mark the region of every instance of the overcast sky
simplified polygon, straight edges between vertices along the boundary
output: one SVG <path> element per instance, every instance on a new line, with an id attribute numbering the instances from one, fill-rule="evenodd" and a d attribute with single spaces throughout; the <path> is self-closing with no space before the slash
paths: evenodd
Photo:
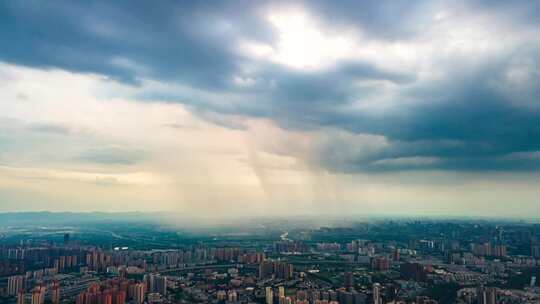
<path id="1" fill-rule="evenodd" d="M 89 211 L 146 211 L 165 210 L 198 215 L 256 215 L 273 214 L 348 215 L 355 214 L 503 216 L 527 217 L 540 215 L 540 1 L 319 1 L 0 1 L 0 211 L 44 210 Z"/>

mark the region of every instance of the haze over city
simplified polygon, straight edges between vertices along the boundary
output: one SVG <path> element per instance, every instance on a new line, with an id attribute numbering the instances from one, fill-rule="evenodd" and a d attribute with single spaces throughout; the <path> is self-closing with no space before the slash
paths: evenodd
<path id="1" fill-rule="evenodd" d="M 300 1 L 4 1 L 0 3 L 0 187 L 0 212 L 27 211 L 164 211 L 196 216 L 326 215 L 463 216 L 538 218 L 539 211 L 540 125 L 540 58 L 539 3 L 535 1 Z"/>
<path id="2" fill-rule="evenodd" d="M 540 1 L 462 0 L 233 0 L 131 1 L 0 0 L 0 304 L 540 304 L 540 135 Z"/>

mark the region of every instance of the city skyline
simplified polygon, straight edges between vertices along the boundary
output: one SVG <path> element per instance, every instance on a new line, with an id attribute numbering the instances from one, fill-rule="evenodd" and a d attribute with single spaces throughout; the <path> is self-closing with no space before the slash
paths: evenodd
<path id="1" fill-rule="evenodd" d="M 260 216 L 405 216 L 538 218 L 540 213 L 540 85 L 540 33 L 539 4 L 531 1 L 415 1 L 340 1 L 334 4 L 325 1 L 135 2 L 121 1 L 69 2 L 7 1 L 0 4 L 0 147 L 0 213 L 25 211 L 88 212 L 164 211 L 186 215 L 217 218 Z"/>
<path id="2" fill-rule="evenodd" d="M 334 228 L 316 220 L 306 227 L 295 221 L 238 223 L 213 229 L 199 229 L 190 224 L 186 230 L 162 222 L 128 221 L 124 218 L 111 216 L 108 220 L 102 218 L 92 222 L 87 218 L 77 224 L 46 218 L 50 222 L 0 222 L 0 302 L 10 304 L 175 304 L 202 303 L 225 304 L 451 304 L 494 304 L 539 303 L 540 290 L 535 280 L 540 273 L 540 233 L 539 224 L 514 221 L 407 219 L 388 219 L 342 222 Z M 11 214 L 13 220 L 21 214 Z"/>

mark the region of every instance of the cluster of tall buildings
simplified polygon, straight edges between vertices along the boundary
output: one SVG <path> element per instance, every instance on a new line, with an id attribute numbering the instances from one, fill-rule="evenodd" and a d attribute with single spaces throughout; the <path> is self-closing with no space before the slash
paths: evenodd
<path id="1" fill-rule="evenodd" d="M 225 290 L 221 290 L 217 292 L 216 295 L 218 301 L 227 301 L 233 303 L 238 301 L 238 294 L 235 290 L 223 291 Z"/>
<path id="2" fill-rule="evenodd" d="M 86 254 L 85 265 L 91 270 L 102 271 L 106 269 L 106 267 L 113 265 L 112 261 L 112 257 L 111 255 L 101 251 L 91 251 L 93 252 L 89 252 Z"/>
<path id="3" fill-rule="evenodd" d="M 14 296 L 18 294 L 20 290 L 24 290 L 25 277 L 22 275 L 14 275 L 16 276 L 11 276 L 8 278 L 7 293 L 9 295 Z"/>
<path id="4" fill-rule="evenodd" d="M 335 243 L 317 243 L 316 246 L 317 250 L 322 251 L 337 251 L 341 250 L 341 246 L 339 243 Z"/>
<path id="5" fill-rule="evenodd" d="M 28 296 L 27 295 L 24 290 L 19 290 L 17 294 L 17 304 L 44 304 L 47 293 L 47 288 L 42 285 L 38 285 L 33 288 Z M 54 287 L 50 289 L 50 303 L 55 304 L 59 304 L 61 299 L 59 286 L 56 281 Z"/>
<path id="6" fill-rule="evenodd" d="M 149 274 L 144 276 L 143 281 L 137 282 L 132 280 L 118 279 L 109 280 L 102 284 L 95 282 L 91 283 L 87 290 L 76 296 L 76 304 L 123 304 L 127 301 L 136 304 L 140 304 L 144 303 L 147 296 L 153 294 L 159 294 L 159 296 L 164 297 L 167 295 L 167 277 L 159 274 Z"/>
<path id="7" fill-rule="evenodd" d="M 96 282 L 94 282 L 88 287 L 87 291 L 80 293 L 76 298 L 76 304 L 125 304 L 126 299 L 127 295 L 127 286 L 123 285 L 105 285 L 103 286 Z"/>
<path id="8" fill-rule="evenodd" d="M 218 247 L 206 248 L 194 248 L 190 250 L 179 250 L 158 252 L 152 253 L 152 262 L 155 264 L 162 264 L 174 266 L 178 264 L 207 261 L 229 262 L 252 263 L 258 263 L 263 260 L 265 257 L 264 253 L 260 251 L 248 251 L 242 248 L 232 247 Z"/>
<path id="9" fill-rule="evenodd" d="M 418 282 L 423 282 L 427 280 L 427 273 L 424 265 L 423 265 L 419 263 L 402 263 L 400 266 L 400 274 L 405 278 L 414 280 Z"/>
<path id="10" fill-rule="evenodd" d="M 289 280 L 293 278 L 293 265 L 290 263 L 279 261 L 265 260 L 260 263 L 259 268 L 259 276 L 261 279 L 272 278 L 278 279 Z"/>
<path id="11" fill-rule="evenodd" d="M 342 288 L 335 290 L 297 290 L 296 293 L 290 296 L 285 294 L 285 286 L 278 286 L 277 289 L 269 286 L 265 288 L 265 303 L 268 304 L 344 304 L 368 304 L 366 303 L 383 304 L 380 291 L 381 287 L 379 284 L 374 284 L 373 289 L 372 302 L 370 302 L 366 293 L 360 292 L 350 288 Z"/>
<path id="12" fill-rule="evenodd" d="M 458 291 L 458 297 L 462 303 L 471 304 L 494 304 L 501 303 L 501 300 L 498 296 L 498 289 L 495 287 L 486 287 L 481 285 L 475 288 L 465 288 Z M 507 303 L 522 303 L 514 300 Z M 503 300 L 503 304 L 508 302 Z M 534 303 L 538 303 L 535 300 Z M 532 303 L 531 301 L 526 303 Z"/>
<path id="13" fill-rule="evenodd" d="M 267 258 L 266 257 L 264 252 L 249 252 L 241 254 L 240 254 L 237 259 L 238 264 L 239 263 L 248 264 L 258 264 L 265 260 Z"/>
<path id="14" fill-rule="evenodd" d="M 148 251 L 126 250 L 119 248 L 112 250 L 106 250 L 98 249 L 92 246 L 79 246 L 71 245 L 64 247 L 50 246 L 0 247 L 0 276 L 6 276 L 23 273 L 30 269 L 35 272 L 35 265 L 41 265 L 44 275 L 53 275 L 59 273 L 69 272 L 79 267 L 87 267 L 89 271 L 106 272 L 108 267 L 132 266 L 137 267 L 145 271 L 158 271 L 168 268 L 182 267 L 187 264 L 207 262 L 236 262 L 250 264 L 260 263 L 266 257 L 262 251 L 235 247 L 216 247 L 194 246 L 190 248 L 180 250 Z M 68 237 L 67 243 L 71 244 Z"/>
<path id="15" fill-rule="evenodd" d="M 58 281 L 52 281 L 48 287 L 40 283 L 32 289 L 28 295 L 25 291 L 25 277 L 21 275 L 13 276 L 8 278 L 8 294 L 12 296 L 16 296 L 17 300 L 17 304 L 44 304 L 46 296 L 50 299 L 49 303 L 55 304 L 59 304 L 61 299 L 61 292 L 60 285 Z"/>
<path id="16" fill-rule="evenodd" d="M 26 271 L 29 269 L 34 269 L 34 265 L 38 264 L 47 269 L 55 269 L 54 272 L 63 272 L 71 269 L 79 265 L 79 257 L 83 252 L 80 248 L 74 249 L 75 248 L 44 247 L 40 247 L 0 248 L 0 275 L 9 275 L 18 274 Z"/>
<path id="17" fill-rule="evenodd" d="M 390 259 L 389 258 L 385 256 L 380 256 L 382 257 L 373 257 L 371 260 L 371 265 L 372 269 L 380 271 L 386 271 L 390 269 L 391 263 Z"/>
<path id="18" fill-rule="evenodd" d="M 44 304 L 45 300 L 46 292 L 46 287 L 44 286 L 39 285 L 35 287 L 34 287 L 31 292 L 31 304 Z M 58 304 L 60 299 L 58 296 L 57 301 L 59 301 L 54 304 Z"/>
<path id="19" fill-rule="evenodd" d="M 61 299 L 61 293 L 60 284 L 56 281 L 54 281 L 50 287 L 51 302 L 54 304 L 59 304 Z"/>
<path id="20" fill-rule="evenodd" d="M 496 304 L 497 302 L 497 289 L 493 287 L 489 287 L 479 286 L 477 289 L 477 303 L 480 304 Z"/>
<path id="21" fill-rule="evenodd" d="M 476 255 L 479 256 L 487 256 L 502 257 L 506 257 L 507 255 L 507 249 L 505 245 L 501 245 L 499 244 L 493 245 L 489 242 L 485 242 L 485 243 L 478 244 L 474 243 L 471 244 L 471 252 Z"/>
<path id="22" fill-rule="evenodd" d="M 27 250 L 24 248 L 4 248 L 0 249 L 0 258 L 6 259 L 21 260 L 25 259 Z"/>
<path id="23" fill-rule="evenodd" d="M 274 250 L 279 253 L 300 252 L 306 252 L 310 251 L 310 247 L 307 243 L 299 241 L 292 241 L 286 240 L 288 241 L 282 241 L 274 242 Z"/>
<path id="24" fill-rule="evenodd" d="M 159 274 L 148 274 L 150 275 L 145 275 L 144 280 L 148 287 L 148 290 L 152 293 L 158 293 L 163 296 L 166 296 L 167 292 L 167 278 L 166 276 L 162 276 Z"/>

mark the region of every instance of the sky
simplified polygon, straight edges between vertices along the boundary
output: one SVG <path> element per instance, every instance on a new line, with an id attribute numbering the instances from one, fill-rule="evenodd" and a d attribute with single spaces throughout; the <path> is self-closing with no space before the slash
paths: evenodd
<path id="1" fill-rule="evenodd" d="M 232 216 L 289 215 L 360 215 L 537 217 L 540 213 L 540 2 L 532 1 L 316 1 L 28 1 L 0 1 L 0 192 L 0 211 L 165 211 L 191 215 Z"/>

